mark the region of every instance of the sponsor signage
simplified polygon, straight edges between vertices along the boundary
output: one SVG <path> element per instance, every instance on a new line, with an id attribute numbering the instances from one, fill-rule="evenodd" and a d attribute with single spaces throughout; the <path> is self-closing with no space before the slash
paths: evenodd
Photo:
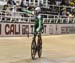
<path id="1" fill-rule="evenodd" d="M 27 35 L 28 32 L 29 34 L 29 25 L 25 24 L 13 23 L 1 23 L 0 26 L 0 36 L 22 36 Z"/>
<path id="2" fill-rule="evenodd" d="M 3 35 L 4 37 L 7 36 L 5 37 L 10 36 L 8 37 L 13 36 L 11 37 L 16 36 L 20 36 L 18 37 L 22 36 L 26 36 L 29 35 L 27 34 L 32 35 L 34 28 L 34 24 L 20 23 L 0 23 L 0 34 L 1 38 Z M 66 34 L 75 33 L 75 24 L 44 24 L 43 35 L 47 35 L 56 34 Z"/>

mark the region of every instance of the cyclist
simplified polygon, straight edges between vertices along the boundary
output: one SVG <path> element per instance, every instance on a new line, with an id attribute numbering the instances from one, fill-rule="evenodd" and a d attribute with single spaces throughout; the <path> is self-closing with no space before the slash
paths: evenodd
<path id="1" fill-rule="evenodd" d="M 37 7 L 33 10 L 35 11 L 31 11 L 27 9 L 23 8 L 22 7 L 22 11 L 28 14 L 32 14 L 35 18 L 35 22 L 34 29 L 34 39 L 35 39 L 37 34 L 40 33 L 41 34 L 43 27 L 43 20 L 41 14 L 41 8 L 39 7 Z"/>

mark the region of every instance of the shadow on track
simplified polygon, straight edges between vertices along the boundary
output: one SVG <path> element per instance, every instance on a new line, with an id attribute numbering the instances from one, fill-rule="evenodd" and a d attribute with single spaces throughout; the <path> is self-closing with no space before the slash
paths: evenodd
<path id="1" fill-rule="evenodd" d="M 28 59 L 25 59 L 14 62 L 10 62 L 13 63 L 46 63 L 55 62 L 55 60 L 42 57 L 43 58 L 38 59 L 40 58 L 35 58 L 35 60 L 30 59 L 32 58 Z"/>
<path id="2" fill-rule="evenodd" d="M 53 58 L 55 59 L 50 58 L 46 58 L 42 57 L 43 58 L 38 59 L 40 58 L 36 58 L 35 60 L 29 59 L 25 59 L 14 62 L 10 62 L 13 63 L 75 63 L 75 57 L 70 57 L 58 58 Z"/>

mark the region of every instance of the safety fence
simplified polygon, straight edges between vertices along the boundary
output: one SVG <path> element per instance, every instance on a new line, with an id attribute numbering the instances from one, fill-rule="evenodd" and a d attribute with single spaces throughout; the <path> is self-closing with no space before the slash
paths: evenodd
<path id="1" fill-rule="evenodd" d="M 35 20 L 34 16 L 30 15 L 29 16 L 31 17 L 25 16 L 25 13 L 23 12 L 4 12 L 6 13 L 0 12 L 0 22 L 7 22 L 5 23 L 10 22 L 21 22 L 30 23 L 34 23 L 35 21 Z M 55 23 L 60 24 L 70 24 L 75 23 L 75 18 L 74 17 L 70 17 L 66 16 L 66 17 L 60 15 L 56 15 L 46 14 L 41 14 L 43 18 L 43 23 L 53 24 L 57 24 Z"/>

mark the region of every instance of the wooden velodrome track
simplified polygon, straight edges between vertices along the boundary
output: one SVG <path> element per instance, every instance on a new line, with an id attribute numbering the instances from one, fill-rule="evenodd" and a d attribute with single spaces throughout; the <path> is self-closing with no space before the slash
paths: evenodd
<path id="1" fill-rule="evenodd" d="M 28 37 L 0 37 L 0 63 L 75 63 L 75 34 L 70 34 L 68 35 L 58 35 L 44 36 L 42 37 L 43 41 L 43 47 L 42 58 L 38 59 L 40 58 L 35 58 L 37 59 L 33 61 L 31 58 L 31 45 L 32 37 L 26 38 Z"/>

